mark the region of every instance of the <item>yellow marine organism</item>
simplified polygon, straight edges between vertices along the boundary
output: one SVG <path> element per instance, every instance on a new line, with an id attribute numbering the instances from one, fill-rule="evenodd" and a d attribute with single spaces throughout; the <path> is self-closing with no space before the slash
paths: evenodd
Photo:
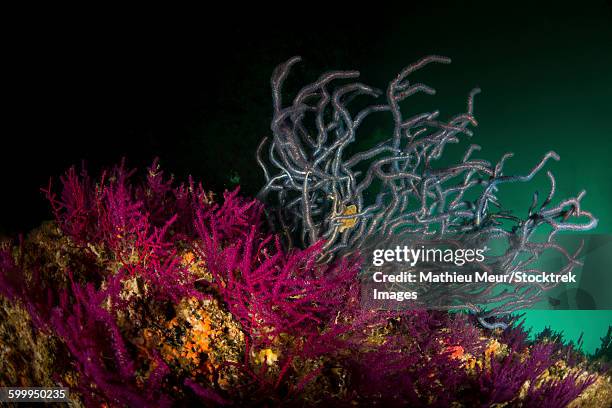
<path id="1" fill-rule="evenodd" d="M 268 349 L 263 349 L 254 355 L 255 359 L 253 360 L 258 364 L 263 364 L 272 365 L 276 363 L 278 361 L 279 355 L 271 349 L 267 348 Z"/>
<path id="2" fill-rule="evenodd" d="M 339 232 L 343 232 L 346 230 L 355 226 L 357 222 L 357 217 L 350 218 L 343 218 L 339 220 L 340 223 Z M 357 214 L 357 209 L 356 205 L 348 205 L 341 214 L 344 216 Z"/>

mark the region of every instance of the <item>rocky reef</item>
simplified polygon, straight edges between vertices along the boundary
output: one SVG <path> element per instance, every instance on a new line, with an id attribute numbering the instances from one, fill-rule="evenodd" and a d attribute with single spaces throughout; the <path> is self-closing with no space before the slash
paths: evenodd
<path id="1" fill-rule="evenodd" d="M 390 406 L 607 406 L 612 400 L 609 365 L 610 342 L 607 338 L 595 358 L 589 358 L 551 332 L 545 332 L 531 342 L 521 324 L 513 323 L 505 330 L 482 329 L 473 315 L 420 310 L 399 312 L 362 310 L 357 281 L 360 258 L 348 258 L 331 263 L 317 263 L 324 244 L 285 251 L 276 236 L 265 232 L 262 204 L 228 191 L 219 200 L 193 181 L 177 186 L 154 163 L 140 179 L 122 164 L 93 181 L 86 172 L 67 171 L 59 191 L 45 190 L 57 217 L 16 242 L 3 242 L 0 263 L 1 316 L 0 323 L 0 386 L 67 386 L 74 404 L 89 406 L 167 406 L 197 403 L 206 405 L 269 406 L 295 404 L 306 406 L 367 406 L 378 403 Z"/>

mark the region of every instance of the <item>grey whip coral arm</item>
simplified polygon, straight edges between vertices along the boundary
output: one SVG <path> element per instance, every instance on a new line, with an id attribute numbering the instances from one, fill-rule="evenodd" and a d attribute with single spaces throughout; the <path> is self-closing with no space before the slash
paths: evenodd
<path id="1" fill-rule="evenodd" d="M 439 111 L 427 112 L 405 118 L 400 108 L 400 102 L 418 92 L 434 95 L 436 90 L 424 84 L 408 82 L 409 75 L 431 63 L 450 63 L 450 59 L 439 56 L 428 56 L 402 70 L 384 92 L 358 82 L 333 86 L 337 80 L 355 79 L 360 75 L 357 71 L 334 71 L 323 74 L 318 80 L 301 89 L 290 104 L 284 105 L 281 88 L 293 65 L 301 60 L 296 56 L 277 67 L 271 79 L 273 101 L 272 138 L 263 140 L 258 149 L 258 161 L 264 171 L 266 183 L 259 194 L 259 199 L 269 204 L 270 215 L 290 242 L 297 237 L 305 247 L 321 239 L 326 239 L 326 251 L 330 258 L 341 250 L 345 253 L 357 250 L 365 238 L 377 234 L 387 235 L 407 231 L 438 235 L 487 229 L 509 215 L 491 210 L 497 203 L 495 192 L 502 183 L 528 182 L 551 159 L 559 160 L 555 152 L 549 152 L 525 176 L 506 176 L 502 174 L 504 164 L 512 155 L 507 153 L 495 166 L 485 160 L 471 159 L 472 153 L 480 149 L 478 145 L 470 145 L 461 162 L 451 166 L 434 167 L 448 143 L 458 143 L 460 135 L 472 136 L 468 126 L 477 124 L 473 114 L 474 98 L 480 89 L 475 89 L 469 94 L 466 112 L 444 121 L 438 119 Z M 586 230 L 595 227 L 596 221 L 590 213 L 580 210 L 579 203 L 583 193 L 552 208 L 547 208 L 554 193 L 554 179 L 549 172 L 553 185 L 551 193 L 538 212 L 533 207 L 527 220 L 517 220 L 524 236 L 540 224 L 547 223 L 555 229 Z M 378 112 L 390 112 L 393 122 L 393 131 L 389 138 L 361 152 L 349 154 L 349 148 L 356 140 L 356 135 L 366 116 Z M 356 111 L 349 105 L 359 95 L 376 100 L 384 95 L 385 101 Z M 477 186 L 484 189 L 476 201 L 464 200 L 465 193 Z M 586 222 L 577 224 L 567 222 L 567 215 L 581 215 L 587 218 Z M 490 232 L 503 233 L 494 229 Z"/>
<path id="2" fill-rule="evenodd" d="M 447 145 L 459 142 L 459 137 L 473 135 L 469 127 L 477 125 L 474 115 L 474 98 L 481 90 L 475 89 L 469 93 L 466 111 L 443 121 L 436 110 L 404 118 L 399 104 L 410 96 L 420 92 L 433 95 L 436 90 L 424 84 L 409 82 L 408 76 L 431 63 L 450 64 L 450 59 L 436 55 L 426 57 L 403 69 L 389 84 L 385 92 L 359 82 L 345 83 L 358 77 L 358 71 L 334 71 L 323 74 L 318 80 L 302 88 L 289 104 L 283 101 L 283 84 L 293 66 L 301 60 L 295 56 L 277 67 L 271 79 L 273 103 L 272 137 L 263 139 L 257 150 L 257 159 L 264 172 L 266 182 L 258 196 L 266 205 L 270 225 L 284 236 L 287 246 L 308 246 L 325 239 L 325 255 L 319 262 L 328 262 L 337 257 L 359 252 L 368 238 L 382 239 L 415 234 L 441 240 L 458 239 L 474 247 L 484 247 L 493 239 L 505 239 L 508 247 L 502 255 L 488 257 L 489 263 L 482 266 L 497 274 L 509 274 L 513 272 L 539 273 L 535 263 L 544 251 L 556 251 L 566 260 L 565 273 L 579 264 L 578 251 L 570 253 L 555 243 L 554 236 L 559 231 L 585 231 L 595 227 L 598 220 L 590 213 L 582 209 L 580 204 L 585 192 L 552 206 L 556 185 L 552 172 L 547 172 L 551 187 L 546 199 L 538 206 L 539 198 L 536 191 L 526 218 L 521 218 L 503 210 L 495 195 L 502 184 L 529 182 L 551 160 L 560 160 L 556 152 L 549 152 L 524 175 L 503 175 L 504 165 L 513 155 L 508 152 L 495 164 L 471 156 L 481 148 L 470 144 L 460 162 L 449 165 L 440 160 Z M 453 305 L 440 305 L 440 309 L 448 310 L 459 305 L 477 314 L 481 321 L 492 327 L 485 319 L 532 305 L 549 286 L 534 284 L 518 284 L 510 291 L 495 292 L 495 286 L 459 285 L 452 294 Z M 391 116 L 394 129 L 386 139 L 362 151 L 354 152 L 358 132 L 367 116 L 381 112 Z M 544 224 L 550 227 L 546 243 L 534 242 L 533 233 Z M 357 110 L 352 103 L 358 97 L 371 99 L 376 102 Z"/>

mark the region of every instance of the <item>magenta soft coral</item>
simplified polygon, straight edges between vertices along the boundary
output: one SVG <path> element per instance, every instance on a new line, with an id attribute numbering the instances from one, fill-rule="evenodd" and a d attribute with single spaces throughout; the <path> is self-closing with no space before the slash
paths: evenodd
<path id="1" fill-rule="evenodd" d="M 52 205 L 57 222 L 63 232 L 85 251 L 92 252 L 101 248 L 112 256 L 105 262 L 112 262 L 117 266 L 99 270 L 105 283 L 103 288 L 72 283 L 69 291 L 63 291 L 48 321 L 54 332 L 64 339 L 82 374 L 96 384 L 96 390 L 110 399 L 121 397 L 137 405 L 136 396 L 127 389 L 116 390 L 100 357 L 111 350 L 104 350 L 98 331 L 102 329 L 111 342 L 120 382 L 129 385 L 134 372 L 113 314 L 101 304 L 124 308 L 128 302 L 121 294 L 124 280 L 134 277 L 145 280 L 150 298 L 177 304 L 182 297 L 206 297 L 196 287 L 195 276 L 191 274 L 177 253 L 177 243 L 192 245 L 213 277 L 212 288 L 217 291 L 249 336 L 245 358 L 249 359 L 253 348 L 268 346 L 282 333 L 296 337 L 292 348 L 282 351 L 281 373 L 267 385 L 278 387 L 294 356 L 316 355 L 331 351 L 336 344 L 331 340 L 349 329 L 350 325 L 328 325 L 340 310 L 348 310 L 349 297 L 355 310 L 357 260 L 345 260 L 333 265 L 318 265 L 316 261 L 321 256 L 323 241 L 303 250 L 283 251 L 277 238 L 262 232 L 262 207 L 260 203 L 240 197 L 237 190 L 225 193 L 221 204 L 212 204 L 202 188 L 192 183 L 173 188 L 171 181 L 164 179 L 156 162 L 149 168 L 145 184 L 134 184 L 130 179 L 133 173 L 123 163 L 94 182 L 84 170 L 79 175 L 73 167 L 63 176 L 61 193 L 57 195 L 49 188 L 45 192 Z M 269 381 L 258 372 L 254 376 L 263 383 Z M 242 366 L 247 374 L 251 369 L 249 363 Z M 79 326 L 85 330 L 80 337 L 77 332 Z"/>
<path id="2" fill-rule="evenodd" d="M 209 209 L 209 200 L 201 185 L 196 186 L 191 180 L 189 186 L 172 187 L 172 180 L 165 180 L 156 160 L 149 169 L 145 184 L 138 184 L 131 181 L 134 170 L 128 170 L 123 162 L 108 172 L 104 172 L 96 184 L 83 169 L 79 175 L 73 167 L 61 177 L 62 187 L 59 197 L 50 187 L 44 191 L 52 206 L 56 221 L 64 233 L 85 251 L 90 252 L 98 246 L 110 253 L 118 268 L 116 273 L 128 277 L 138 276 L 150 284 L 155 296 L 168 297 L 177 302 L 184 296 L 203 297 L 194 287 L 195 278 L 180 261 L 175 244 L 180 239 L 190 239 L 193 234 L 193 214 Z M 102 278 L 108 274 L 108 270 L 101 270 Z"/>
<path id="3" fill-rule="evenodd" d="M 80 375 L 79 388 L 83 397 L 91 406 L 105 400 L 121 405 L 125 404 L 136 407 L 145 407 L 153 405 L 162 407 L 171 405 L 171 398 L 161 392 L 159 387 L 160 375 L 167 373 L 167 366 L 160 360 L 155 361 L 156 367 L 143 387 L 137 386 L 135 378 L 135 364 L 130 355 L 113 313 L 102 307 L 108 293 L 104 290 L 97 290 L 90 284 L 82 286 L 72 282 L 70 290 L 64 291 L 61 295 L 59 305 L 53 309 L 50 324 L 55 334 L 63 339 L 74 360 Z"/>
<path id="4" fill-rule="evenodd" d="M 206 260 L 206 266 L 213 276 L 213 285 L 223 298 L 231 311 L 251 336 L 265 342 L 282 332 L 306 337 L 318 335 L 323 323 L 327 323 L 335 312 L 344 308 L 351 285 L 355 285 L 359 263 L 355 260 L 344 260 L 332 265 L 317 265 L 317 259 L 322 255 L 323 241 L 303 250 L 295 249 L 288 252 L 283 250 L 277 237 L 261 232 L 261 207 L 259 203 L 244 201 L 234 192 L 225 194 L 223 205 L 212 210 L 199 212 L 196 224 L 200 239 L 196 247 L 202 258 Z"/>
<path id="5" fill-rule="evenodd" d="M 281 332 L 299 334 L 305 336 L 316 335 L 323 322 L 327 322 L 333 313 L 341 309 L 349 286 L 355 281 L 356 271 L 355 265 L 346 261 L 332 267 L 316 265 L 315 261 L 321 252 L 321 242 L 304 250 L 295 250 L 286 255 L 281 249 L 278 240 L 272 237 L 258 238 L 254 227 L 244 240 L 223 246 L 214 232 L 207 231 L 203 224 L 199 224 L 202 231 L 200 249 L 214 278 L 214 285 L 223 297 L 230 310 L 240 321 L 245 329 L 252 335 L 264 334 L 261 339 L 277 335 Z"/>
<path id="6" fill-rule="evenodd" d="M 281 248 L 277 237 L 262 232 L 262 205 L 257 201 L 244 199 L 238 195 L 238 189 L 225 193 L 221 204 L 212 204 L 203 189 L 190 181 L 189 185 L 172 186 L 172 179 L 165 180 L 157 162 L 148 169 L 146 182 L 140 185 L 131 182 L 132 170 L 128 170 L 123 163 L 104 175 L 95 184 L 84 169 L 79 175 L 73 167 L 61 179 L 63 187 L 59 196 L 49 188 L 45 192 L 52 205 L 57 222 L 64 233 L 88 251 L 95 244 L 100 244 L 110 251 L 120 266 L 119 273 L 129 276 L 140 276 L 158 288 L 175 281 L 185 283 L 164 291 L 178 296 L 195 295 L 193 278 L 181 264 L 174 245 L 180 239 L 193 243 L 214 279 L 213 285 L 248 332 L 253 336 L 262 329 L 290 333 L 317 334 L 322 322 L 326 321 L 346 303 L 349 286 L 356 285 L 358 261 L 344 260 L 332 265 L 320 265 L 316 262 L 323 250 L 323 241 L 303 250 L 295 249 L 287 253 Z"/>
<path id="7" fill-rule="evenodd" d="M 212 285 L 248 335 L 244 362 L 238 364 L 241 370 L 249 375 L 257 385 L 259 395 L 277 395 L 280 386 L 290 375 L 292 363 L 296 357 L 302 358 L 317 357 L 340 350 L 339 336 L 357 327 L 357 331 L 362 327 L 358 321 L 339 323 L 334 319 L 342 312 L 352 312 L 356 317 L 358 285 L 357 275 L 359 264 L 358 259 L 342 260 L 330 266 L 316 263 L 321 255 L 324 243 L 320 242 L 304 250 L 296 249 L 286 252 L 281 246 L 278 237 L 265 234 L 261 228 L 261 205 L 254 201 L 245 201 L 234 192 L 225 194 L 223 204 L 198 213 L 196 227 L 199 237 L 195 247 L 213 278 Z M 320 371 L 319 367 L 302 374 L 288 385 L 287 398 L 295 397 Z M 266 348 L 278 355 L 278 370 L 269 377 L 267 368 L 271 363 L 264 359 L 256 369 L 253 355 Z M 290 336 L 289 344 L 279 341 L 282 334 Z M 364 324 L 380 317 L 370 315 L 370 319 L 362 319 Z"/>
<path id="8" fill-rule="evenodd" d="M 74 277 L 69 269 L 63 270 L 70 276 L 68 288 L 61 289 L 61 285 L 41 291 L 37 284 L 26 280 L 22 261 L 16 262 L 9 250 L 5 248 L 0 254 L 0 293 L 15 301 L 19 300 L 24 304 L 38 329 L 50 332 L 63 339 L 80 375 L 79 388 L 89 406 L 103 401 L 132 406 L 169 405 L 170 398 L 157 390 L 169 368 L 155 355 L 149 363 L 154 368 L 145 384 L 136 385 L 135 361 L 118 326 L 115 311 L 129 307 L 131 299 L 123 294 L 126 279 L 134 278 L 144 281 L 149 301 L 176 304 L 186 297 L 204 298 L 208 296 L 196 289 L 194 275 L 182 261 L 177 248 L 178 240 L 193 235 L 193 214 L 208 210 L 209 197 L 200 186 L 190 185 L 173 188 L 170 181 L 163 180 L 156 162 L 148 171 L 146 182 L 139 185 L 129 180 L 133 173 L 123 164 L 106 173 L 95 183 L 84 170 L 78 174 L 73 167 L 61 178 L 62 186 L 60 194 L 55 194 L 50 188 L 44 191 L 51 203 L 58 226 L 77 248 L 98 261 L 90 264 L 95 271 L 87 270 L 86 276 L 98 275 L 94 282 L 80 284 L 85 276 Z M 35 278 L 38 265 L 28 267 Z"/>
<path id="9" fill-rule="evenodd" d="M 214 405 L 229 403 L 231 398 L 244 398 L 247 403 L 278 403 L 301 399 L 301 393 L 327 369 L 325 361 L 342 367 L 348 374 L 350 386 L 343 401 L 384 402 L 390 405 L 447 405 L 456 400 L 470 403 L 505 402 L 514 398 L 527 379 L 532 382 L 552 363 L 552 345 L 530 344 L 520 324 L 509 329 L 500 337 L 510 350 L 508 357 L 492 358 L 483 366 L 475 366 L 476 375 L 469 375 L 461 361 L 450 354 L 458 348 L 475 356 L 482 352 L 481 331 L 464 316 L 420 310 L 405 312 L 380 312 L 362 309 L 359 300 L 359 258 L 341 259 L 332 264 L 320 264 L 324 243 L 320 241 L 305 249 L 283 250 L 278 238 L 265 232 L 261 203 L 240 196 L 238 190 L 224 193 L 222 202 L 212 203 L 210 195 L 192 181 L 175 187 L 154 162 L 143 183 L 135 183 L 123 163 L 94 181 L 83 171 L 70 170 L 63 176 L 60 194 L 46 188 L 59 227 L 70 242 L 69 252 L 79 251 L 94 259 L 85 275 L 71 276 L 70 267 L 63 267 L 69 276 L 68 284 L 34 285 L 40 267 L 28 265 L 29 279 L 25 279 L 24 263 L 7 248 L 0 250 L 0 294 L 24 304 L 36 327 L 62 338 L 79 374 L 78 388 L 88 406 L 106 402 L 112 405 L 142 406 L 172 404 L 172 398 L 198 396 L 203 403 Z M 185 298 L 202 298 L 218 295 L 245 332 L 244 361 L 230 363 L 252 382 L 229 397 L 217 388 L 202 385 L 193 378 L 173 372 L 155 349 L 145 356 L 139 354 L 118 323 L 116 312 L 143 300 L 139 305 L 175 305 Z M 573 376 L 529 390 L 528 401 L 569 401 L 591 383 Z M 197 277 L 184 261 L 185 250 L 194 252 L 213 279 Z M 147 288 L 140 301 L 125 295 L 125 281 L 136 278 Z M 390 331 L 372 343 L 374 331 L 383 329 Z M 524 362 L 517 357 L 529 347 L 529 355 Z M 170 381 L 174 391 L 165 385 Z"/>
<path id="10" fill-rule="evenodd" d="M 172 178 L 165 179 L 156 159 L 147 170 L 147 177 L 145 183 L 136 183 L 131 180 L 136 170 L 127 169 L 124 161 L 110 170 L 103 172 L 99 180 L 94 182 L 84 167 L 79 174 L 73 166 L 61 178 L 61 190 L 58 195 L 52 188 L 51 181 L 47 188 L 42 190 L 51 204 L 56 221 L 64 233 L 80 244 L 103 243 L 113 249 L 119 249 L 119 245 L 133 234 L 143 235 L 155 228 L 165 228 L 172 224 L 172 241 L 194 236 L 193 219 L 196 212 L 207 209 L 211 204 L 210 194 L 190 178 L 188 184 L 173 185 Z"/>

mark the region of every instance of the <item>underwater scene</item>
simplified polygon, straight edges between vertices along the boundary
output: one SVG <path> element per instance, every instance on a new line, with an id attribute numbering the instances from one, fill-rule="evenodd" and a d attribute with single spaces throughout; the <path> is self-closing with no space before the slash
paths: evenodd
<path id="1" fill-rule="evenodd" d="M 0 406 L 149 407 L 612 407 L 612 92 L 612 1 L 587 1 L 579 7 L 572 3 L 493 6 L 485 2 L 382 5 L 370 14 L 338 20 L 326 15 L 303 23 L 284 17 L 272 23 L 203 12 L 194 20 L 121 19 L 113 13 L 99 22 L 50 23 L 46 18 L 28 20 L 15 43 L 9 118 L 16 127 L 2 153 L 3 198 L 0 219 Z"/>

